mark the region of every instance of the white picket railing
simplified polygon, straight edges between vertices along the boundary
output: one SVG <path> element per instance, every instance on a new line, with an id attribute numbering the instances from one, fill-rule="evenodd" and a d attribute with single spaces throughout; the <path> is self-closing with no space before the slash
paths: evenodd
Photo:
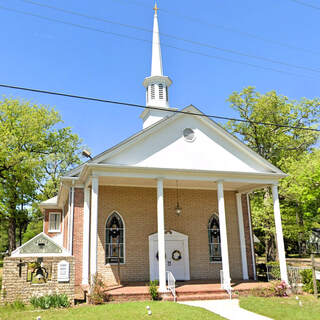
<path id="1" fill-rule="evenodd" d="M 165 272 L 167 273 L 167 286 L 168 290 L 170 290 L 173 296 L 174 300 L 175 303 L 176 301 L 176 294 L 175 285 L 176 281 L 173 275 L 170 271 Z"/>

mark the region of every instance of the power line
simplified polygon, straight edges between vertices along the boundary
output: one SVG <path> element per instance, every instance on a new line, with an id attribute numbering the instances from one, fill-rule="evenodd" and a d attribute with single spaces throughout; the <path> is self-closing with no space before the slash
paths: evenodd
<path id="1" fill-rule="evenodd" d="M 309 71 L 313 72 L 320 73 L 320 70 L 318 69 L 302 66 L 281 61 L 269 58 L 262 56 L 252 55 L 244 52 L 236 51 L 237 50 L 223 48 L 209 44 L 197 41 L 187 39 L 173 35 L 165 33 L 161 33 L 159 34 L 172 39 L 183 41 L 191 44 L 213 49 L 220 51 L 242 56 L 245 57 L 251 58 L 285 66 Z M 68 10 L 50 5 L 45 4 L 30 0 L 19 0 L 21 1 L 30 4 L 46 8 L 73 15 L 83 17 L 89 19 L 106 23 L 111 24 L 119 25 L 124 27 L 147 32 L 152 33 L 153 30 L 142 28 L 138 26 L 120 23 L 111 20 L 89 15 L 74 11 Z"/>
<path id="2" fill-rule="evenodd" d="M 239 34 L 243 36 L 247 37 L 268 43 L 279 46 L 288 48 L 289 49 L 297 51 L 300 51 L 312 54 L 319 55 L 320 53 L 319 51 L 317 51 L 296 46 L 284 42 L 278 41 L 263 37 L 257 34 L 252 33 L 242 30 L 238 28 L 234 28 L 227 26 L 211 23 L 213 22 L 208 22 L 201 19 L 182 14 L 181 13 L 170 10 L 165 9 L 164 10 L 162 6 L 158 11 L 174 16 L 200 24 L 210 28 L 219 29 L 229 32 Z M 125 2 L 139 6 L 142 6 L 149 9 L 149 6 L 141 2 L 130 0 L 124 0 Z M 114 1 L 119 2 L 119 0 L 112 0 Z M 296 1 L 292 0 L 290 1 Z"/>
<path id="3" fill-rule="evenodd" d="M 163 108 L 159 107 L 146 106 L 138 104 L 131 103 L 104 99 L 77 95 L 45 90 L 16 86 L 9 85 L 5 84 L 0 84 L 0 87 L 12 89 L 32 92 L 52 95 L 84 100 L 111 104 L 120 105 L 131 107 L 163 111 Z M 283 128 L 320 132 L 320 129 L 318 129 L 307 127 L 302 127 L 294 126 L 265 122 L 251 121 L 242 119 L 212 115 L 194 112 L 190 112 L 172 108 L 165 110 L 169 112 L 201 117 L 212 118 L 222 120 L 241 122 L 261 125 L 278 127 Z"/>
<path id="4" fill-rule="evenodd" d="M 147 43 L 152 43 L 152 41 L 119 33 L 112 32 L 99 29 L 75 23 L 68 22 L 66 21 L 48 17 L 32 13 L 2 6 L 0 6 L 0 10 L 1 9 L 21 14 L 35 17 L 40 19 L 71 26 L 83 29 L 110 35 L 133 40 L 140 41 Z M 210 58 L 248 66 L 264 70 L 271 71 L 279 73 L 293 76 L 300 77 L 315 79 L 320 79 L 311 76 L 282 70 L 270 67 L 263 66 L 232 59 L 220 56 L 207 54 L 202 52 L 186 49 L 171 45 L 162 43 L 162 47 L 163 46 L 174 49 L 180 51 L 203 56 Z"/>
<path id="5" fill-rule="evenodd" d="M 304 6 L 318 10 L 320 10 L 320 7 L 316 6 L 312 4 L 297 0 L 288 0 L 296 3 L 297 3 Z"/>

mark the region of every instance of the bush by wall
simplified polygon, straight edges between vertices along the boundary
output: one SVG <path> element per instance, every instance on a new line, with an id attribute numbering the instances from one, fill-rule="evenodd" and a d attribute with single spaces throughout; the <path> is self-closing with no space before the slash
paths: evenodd
<path id="1" fill-rule="evenodd" d="M 70 306 L 70 302 L 66 294 L 53 294 L 51 295 L 46 295 L 38 297 L 35 296 L 30 299 L 30 303 L 36 308 L 46 309 L 53 308 L 66 308 Z"/>

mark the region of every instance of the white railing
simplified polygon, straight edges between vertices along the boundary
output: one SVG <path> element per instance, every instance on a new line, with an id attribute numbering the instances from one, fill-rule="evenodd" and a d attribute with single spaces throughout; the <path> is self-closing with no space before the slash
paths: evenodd
<path id="1" fill-rule="evenodd" d="M 176 281 L 173 275 L 170 271 L 165 272 L 167 273 L 167 286 L 168 290 L 170 290 L 173 296 L 174 300 L 175 303 L 176 301 L 176 294 L 175 285 Z"/>
<path id="2" fill-rule="evenodd" d="M 226 290 L 229 296 L 230 300 L 232 299 L 232 288 L 230 284 L 230 282 L 227 286 L 224 282 L 224 279 L 223 270 L 220 270 L 220 274 L 221 286 L 222 289 Z"/>

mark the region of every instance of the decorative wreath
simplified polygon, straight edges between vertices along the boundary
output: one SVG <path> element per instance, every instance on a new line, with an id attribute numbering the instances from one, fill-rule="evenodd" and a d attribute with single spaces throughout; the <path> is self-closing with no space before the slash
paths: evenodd
<path id="1" fill-rule="evenodd" d="M 174 261 L 178 261 L 182 259 L 181 252 L 178 250 L 174 250 L 172 253 L 172 258 Z"/>

